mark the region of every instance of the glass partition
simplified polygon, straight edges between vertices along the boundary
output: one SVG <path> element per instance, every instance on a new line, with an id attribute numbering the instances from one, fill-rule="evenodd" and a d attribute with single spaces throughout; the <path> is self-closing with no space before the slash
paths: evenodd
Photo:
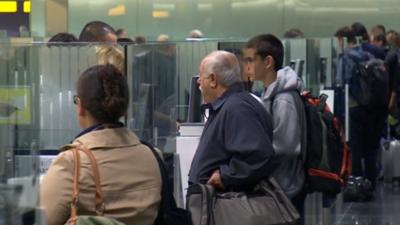
<path id="1" fill-rule="evenodd" d="M 217 42 L 212 42 L 208 41 L 200 42 L 181 42 L 165 44 L 132 45 L 127 47 L 128 51 L 126 62 L 128 79 L 131 89 L 132 105 L 128 114 L 129 126 L 140 138 L 157 146 L 161 149 L 168 152 L 175 151 L 176 147 L 174 138 L 178 133 L 179 124 L 188 120 L 188 115 L 190 84 L 192 77 L 198 75 L 198 67 L 203 57 L 217 48 Z"/>
<path id="2" fill-rule="evenodd" d="M 72 97 L 75 92 L 75 83 L 80 73 L 91 65 L 96 64 L 96 46 L 48 46 L 44 44 L 1 44 L 0 49 L 0 177 L 0 224 L 21 224 L 21 215 L 30 214 L 37 204 L 38 185 L 40 180 L 40 175 L 44 174 L 51 162 L 58 153 L 60 146 L 70 143 L 80 130 L 75 115 L 75 107 L 72 101 Z"/>
<path id="3" fill-rule="evenodd" d="M 76 94 L 75 84 L 79 76 L 83 70 L 96 63 L 95 47 L 63 47 L 55 46 L 53 47 L 42 47 L 38 49 L 41 58 L 38 73 L 39 77 L 39 98 L 40 106 L 39 115 L 40 143 L 43 149 L 48 150 L 57 150 L 62 143 L 69 143 L 79 131 L 73 103 L 73 95 Z"/>
<path id="4" fill-rule="evenodd" d="M 128 46 L 128 56 L 126 60 L 128 80 L 130 86 L 131 98 L 131 105 L 129 109 L 128 118 L 130 128 L 137 134 L 140 139 L 147 141 L 159 147 L 164 150 L 165 145 L 168 137 L 173 136 L 177 131 L 177 114 L 176 110 L 177 100 L 176 89 L 177 85 L 176 66 L 176 44 L 166 44 L 164 45 L 136 45 Z"/>
<path id="5" fill-rule="evenodd" d="M 0 205 L 0 212 L 6 207 L 9 211 L 36 207 L 37 191 L 40 175 L 45 173 L 51 162 L 58 153 L 60 146 L 70 143 L 81 130 L 78 124 L 72 97 L 76 94 L 75 85 L 81 73 L 90 66 L 107 61 L 100 58 L 100 50 L 112 47 L 101 45 L 65 45 L 49 46 L 43 43 L 29 44 L 4 44 L 0 44 L 0 201 L 5 199 L 8 204 Z M 165 152 L 176 152 L 176 137 L 179 133 L 179 124 L 188 121 L 189 100 L 193 94 L 190 86 L 198 72 L 200 61 L 209 53 L 218 49 L 228 50 L 240 57 L 245 41 L 230 41 L 199 41 L 158 44 L 112 46 L 125 61 L 116 64 L 126 74 L 130 90 L 131 99 L 127 116 L 123 120 L 140 138 L 155 145 Z M 333 87 L 337 49 L 335 39 L 291 39 L 283 40 L 285 48 L 285 65 L 293 67 L 306 82 L 306 87 L 316 92 L 321 89 Z M 19 224 L 12 222 L 16 217 L 4 217 L 8 224 Z M 0 213 L 0 225 L 4 216 Z"/>
<path id="6" fill-rule="evenodd" d="M 188 121 L 189 99 L 191 91 L 190 89 L 191 85 L 192 77 L 197 76 L 199 72 L 199 66 L 203 58 L 208 54 L 218 49 L 218 42 L 214 41 L 194 41 L 190 42 L 177 42 L 177 62 L 178 90 L 178 117 L 180 121 L 184 122 Z"/>

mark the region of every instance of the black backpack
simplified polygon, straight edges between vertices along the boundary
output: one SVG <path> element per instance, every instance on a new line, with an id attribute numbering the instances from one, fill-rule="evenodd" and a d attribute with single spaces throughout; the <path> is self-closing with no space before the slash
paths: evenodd
<path id="1" fill-rule="evenodd" d="M 371 54 L 365 51 L 360 47 L 356 47 L 344 52 L 352 62 L 347 62 L 351 65 L 351 77 L 349 83 L 349 90 L 352 96 L 360 105 L 378 108 L 384 107 L 387 108 L 390 96 L 389 81 L 389 75 L 386 69 L 384 61 L 375 57 Z"/>
<path id="2" fill-rule="evenodd" d="M 307 133 L 306 138 L 306 158 L 305 162 L 306 176 L 306 181 L 305 188 L 308 193 L 319 192 L 332 196 L 338 194 L 347 183 L 347 179 L 351 172 L 351 160 L 349 148 L 345 140 L 343 129 L 338 119 L 333 114 L 327 105 L 326 102 L 328 96 L 324 94 L 318 97 L 314 97 L 308 92 L 303 92 L 301 96 L 304 104 L 306 116 L 306 129 Z"/>

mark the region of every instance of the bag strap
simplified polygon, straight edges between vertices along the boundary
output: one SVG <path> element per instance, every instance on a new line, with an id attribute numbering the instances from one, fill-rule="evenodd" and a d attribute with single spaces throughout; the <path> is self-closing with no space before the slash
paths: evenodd
<path id="1" fill-rule="evenodd" d="M 91 162 L 92 170 L 94 177 L 95 185 L 96 189 L 95 194 L 96 210 L 96 214 L 103 217 L 105 208 L 100 182 L 100 175 L 97 163 L 97 161 L 94 156 L 93 153 L 82 144 L 78 147 L 78 150 L 82 151 L 87 155 Z"/>
<path id="2" fill-rule="evenodd" d="M 76 224 L 77 218 L 77 206 L 79 194 L 79 187 L 80 167 L 80 157 L 79 152 L 75 149 L 73 149 L 72 152 L 73 152 L 74 162 L 74 168 L 73 185 L 73 189 L 72 200 L 70 208 L 70 217 L 68 221 L 69 224 L 74 225 Z"/>
<path id="3" fill-rule="evenodd" d="M 96 189 L 95 193 L 96 211 L 97 216 L 103 216 L 105 208 L 102 195 L 100 184 L 100 178 L 99 171 L 96 160 L 92 152 L 88 149 L 81 143 L 77 148 L 71 149 L 73 153 L 74 161 L 74 167 L 73 186 L 73 190 L 70 214 L 70 217 L 68 221 L 69 224 L 74 225 L 76 224 L 78 214 L 77 211 L 77 205 L 79 201 L 79 192 L 80 194 L 79 188 L 80 166 L 80 155 L 79 151 L 84 152 L 90 160 L 95 182 Z"/>
<path id="4" fill-rule="evenodd" d="M 278 207 L 280 208 L 281 212 L 287 212 L 287 214 L 282 214 L 283 217 L 287 216 L 290 218 L 285 218 L 288 222 L 291 221 L 297 221 L 300 217 L 300 216 L 297 210 L 285 194 L 277 182 L 273 177 L 270 177 L 266 180 L 264 180 L 259 183 L 264 192 L 270 195 L 274 200 L 277 204 Z"/>
<path id="5" fill-rule="evenodd" d="M 176 209 L 177 207 L 176 203 L 172 194 L 172 192 L 170 189 L 167 172 L 163 161 L 158 153 L 151 144 L 148 143 L 142 140 L 141 139 L 141 143 L 149 148 L 155 157 L 159 166 L 162 182 L 161 198 L 160 207 L 156 220 L 155 220 L 154 224 L 161 224 L 162 219 L 163 221 L 162 215 L 163 217 L 164 212 L 172 209 Z"/>
<path id="6" fill-rule="evenodd" d="M 323 110 L 324 110 L 326 106 L 326 102 L 328 98 L 328 95 L 325 94 L 321 94 L 319 97 L 320 103 L 319 101 L 318 107 L 318 111 L 323 112 Z"/>

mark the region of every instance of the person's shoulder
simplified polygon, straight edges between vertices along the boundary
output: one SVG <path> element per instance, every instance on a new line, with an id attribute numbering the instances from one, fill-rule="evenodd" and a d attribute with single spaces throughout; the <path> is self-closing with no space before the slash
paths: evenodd
<path id="1" fill-rule="evenodd" d="M 227 99 L 226 104 L 233 107 L 238 106 L 245 106 L 249 104 L 253 104 L 256 103 L 260 104 L 255 97 L 251 95 L 248 91 L 240 91 L 242 92 L 238 92 L 230 96 L 231 97 Z"/>
<path id="2" fill-rule="evenodd" d="M 234 115 L 238 114 L 242 116 L 245 114 L 248 115 L 262 114 L 265 113 L 265 109 L 263 103 L 259 101 L 248 92 L 244 91 L 245 92 L 236 93 L 234 97 L 230 98 L 225 104 L 226 104 L 225 109 L 230 115 Z"/>
<path id="3" fill-rule="evenodd" d="M 371 54 L 372 55 L 369 48 L 364 46 L 357 46 L 346 49 L 345 49 L 343 54 L 345 59 L 348 60 L 350 60 L 352 62 L 358 62 L 363 61 L 370 58 Z"/>
<path id="4" fill-rule="evenodd" d="M 369 43 L 363 43 L 362 46 L 362 50 L 363 50 L 373 55 L 375 58 L 384 59 L 386 52 L 385 54 L 385 49 L 381 47 L 376 46 Z"/>
<path id="5" fill-rule="evenodd" d="M 343 55 L 342 53 L 343 58 L 354 58 L 354 57 L 359 55 L 360 53 L 360 49 L 358 46 L 356 47 L 347 48 L 343 50 Z"/>
<path id="6" fill-rule="evenodd" d="M 60 152 L 51 163 L 51 167 L 48 169 L 53 168 L 57 168 L 57 170 L 63 170 L 67 168 L 72 168 L 73 166 L 74 159 L 73 152 L 69 150 L 65 150 L 65 151 Z"/>
<path id="7" fill-rule="evenodd" d="M 261 104 L 263 104 L 263 103 L 260 97 L 256 95 L 255 94 L 250 92 L 250 95 Z"/>

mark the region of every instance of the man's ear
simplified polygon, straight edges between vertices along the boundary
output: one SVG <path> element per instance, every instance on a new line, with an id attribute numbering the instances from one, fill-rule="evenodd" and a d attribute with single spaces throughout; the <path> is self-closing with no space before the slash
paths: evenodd
<path id="1" fill-rule="evenodd" d="M 216 87 L 218 83 L 217 78 L 215 73 L 211 73 L 209 76 L 210 80 L 210 85 L 213 89 L 214 88 Z"/>
<path id="2" fill-rule="evenodd" d="M 273 57 L 269 55 L 266 58 L 265 56 L 264 62 L 265 68 L 268 69 L 274 69 L 275 63 L 275 61 Z"/>

